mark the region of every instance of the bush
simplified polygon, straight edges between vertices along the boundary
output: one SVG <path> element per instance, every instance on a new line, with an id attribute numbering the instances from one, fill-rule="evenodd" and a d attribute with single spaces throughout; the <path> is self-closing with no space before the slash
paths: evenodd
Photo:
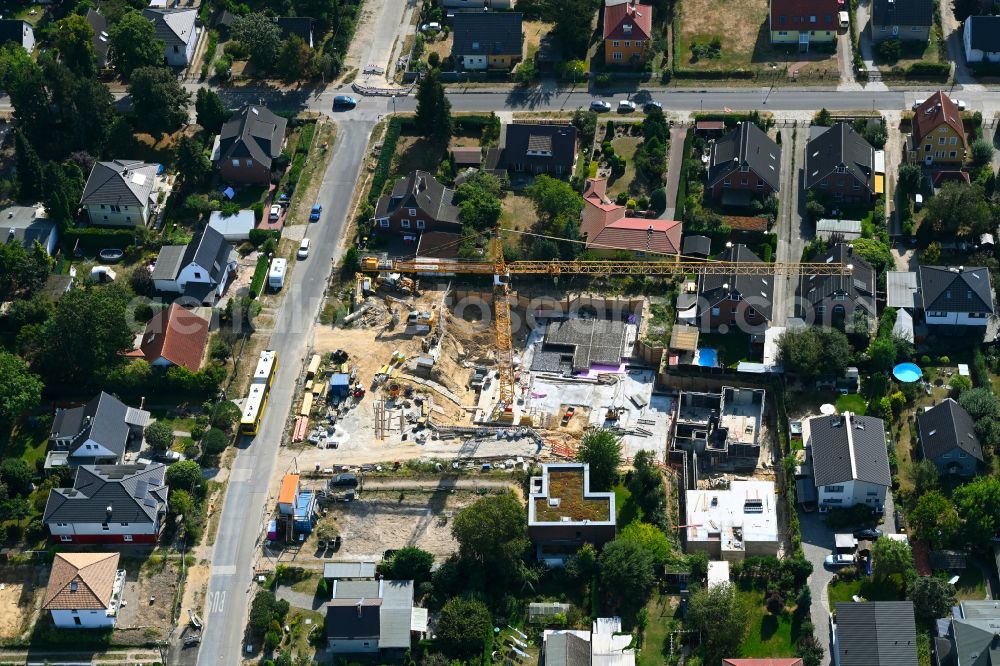
<path id="1" fill-rule="evenodd" d="M 900 39 L 890 39 L 882 42 L 877 45 L 876 50 L 879 56 L 884 60 L 891 63 L 898 61 L 902 53 L 902 43 Z"/>
<path id="2" fill-rule="evenodd" d="M 392 161 L 401 130 L 402 120 L 394 116 L 389 123 L 373 176 L 368 196 L 368 202 L 374 206 L 380 197 L 390 173 Z"/>
<path id="3" fill-rule="evenodd" d="M 165 451 L 169 448 L 173 441 L 173 430 L 171 426 L 163 421 L 156 421 L 146 428 L 144 436 L 145 440 L 154 450 L 161 451 Z"/>
<path id="4" fill-rule="evenodd" d="M 229 444 L 229 438 L 224 431 L 216 428 L 210 428 L 204 435 L 202 439 L 202 445 L 205 455 L 210 456 L 215 456 L 221 454 Z"/>

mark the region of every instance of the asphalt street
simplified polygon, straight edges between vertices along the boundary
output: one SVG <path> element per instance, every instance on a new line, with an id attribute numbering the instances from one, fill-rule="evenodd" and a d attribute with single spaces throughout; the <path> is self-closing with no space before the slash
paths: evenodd
<path id="1" fill-rule="evenodd" d="M 275 328 L 270 339 L 270 347 L 278 352 L 279 365 L 259 433 L 252 441 L 242 443 L 231 471 L 214 548 L 204 616 L 205 625 L 198 663 L 205 665 L 237 663 L 243 640 L 257 542 L 261 539 L 271 477 L 304 358 L 323 297 L 333 262 L 340 256 L 354 188 L 374 123 L 362 121 L 339 125 L 331 159 L 319 192 L 318 200 L 323 206 L 323 218 L 306 232 L 313 242 L 312 257 L 295 265 L 285 287 L 286 293 L 277 315 Z"/>

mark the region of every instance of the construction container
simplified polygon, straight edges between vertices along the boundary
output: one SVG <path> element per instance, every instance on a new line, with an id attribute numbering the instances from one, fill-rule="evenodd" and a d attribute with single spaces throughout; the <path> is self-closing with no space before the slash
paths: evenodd
<path id="1" fill-rule="evenodd" d="M 346 399 L 350 392 L 350 378 L 348 374 L 342 373 L 337 373 L 332 375 L 329 384 L 329 395 L 331 399 Z"/>
<path id="2" fill-rule="evenodd" d="M 321 361 L 321 356 L 315 353 L 311 358 L 310 362 L 307 369 L 307 379 L 313 379 L 316 375 L 319 370 L 320 365 Z"/>

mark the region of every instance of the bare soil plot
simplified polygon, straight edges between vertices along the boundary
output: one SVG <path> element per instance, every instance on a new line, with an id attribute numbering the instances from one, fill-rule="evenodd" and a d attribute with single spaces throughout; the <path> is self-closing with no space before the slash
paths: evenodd
<path id="1" fill-rule="evenodd" d="M 157 629 L 163 637 L 169 633 L 173 625 L 173 611 L 180 584 L 181 572 L 181 563 L 179 557 L 165 557 L 157 555 L 152 555 L 143 562 L 139 560 L 124 560 L 121 566 L 126 569 L 126 581 L 123 593 L 124 602 L 119 612 L 117 629 Z"/>
<path id="2" fill-rule="evenodd" d="M 28 630 L 40 606 L 45 588 L 39 581 L 39 570 L 31 566 L 5 566 L 0 569 L 0 639 L 10 639 L 18 637 Z"/>
<path id="3" fill-rule="evenodd" d="M 507 192 L 502 202 L 504 208 L 499 222 L 503 228 L 525 231 L 531 230 L 537 224 L 538 220 L 533 201 L 527 197 L 513 192 Z"/>

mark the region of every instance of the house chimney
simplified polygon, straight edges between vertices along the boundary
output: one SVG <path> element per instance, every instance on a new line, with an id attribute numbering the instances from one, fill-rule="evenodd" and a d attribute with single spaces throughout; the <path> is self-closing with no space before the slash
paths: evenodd
<path id="1" fill-rule="evenodd" d="M 358 602 L 356 605 L 357 618 L 361 618 L 362 616 L 362 607 L 364 602 L 364 598 L 358 600 Z"/>
<path id="2" fill-rule="evenodd" d="M 853 244 L 848 244 L 847 248 L 848 254 L 848 256 L 852 256 L 853 254 Z"/>

